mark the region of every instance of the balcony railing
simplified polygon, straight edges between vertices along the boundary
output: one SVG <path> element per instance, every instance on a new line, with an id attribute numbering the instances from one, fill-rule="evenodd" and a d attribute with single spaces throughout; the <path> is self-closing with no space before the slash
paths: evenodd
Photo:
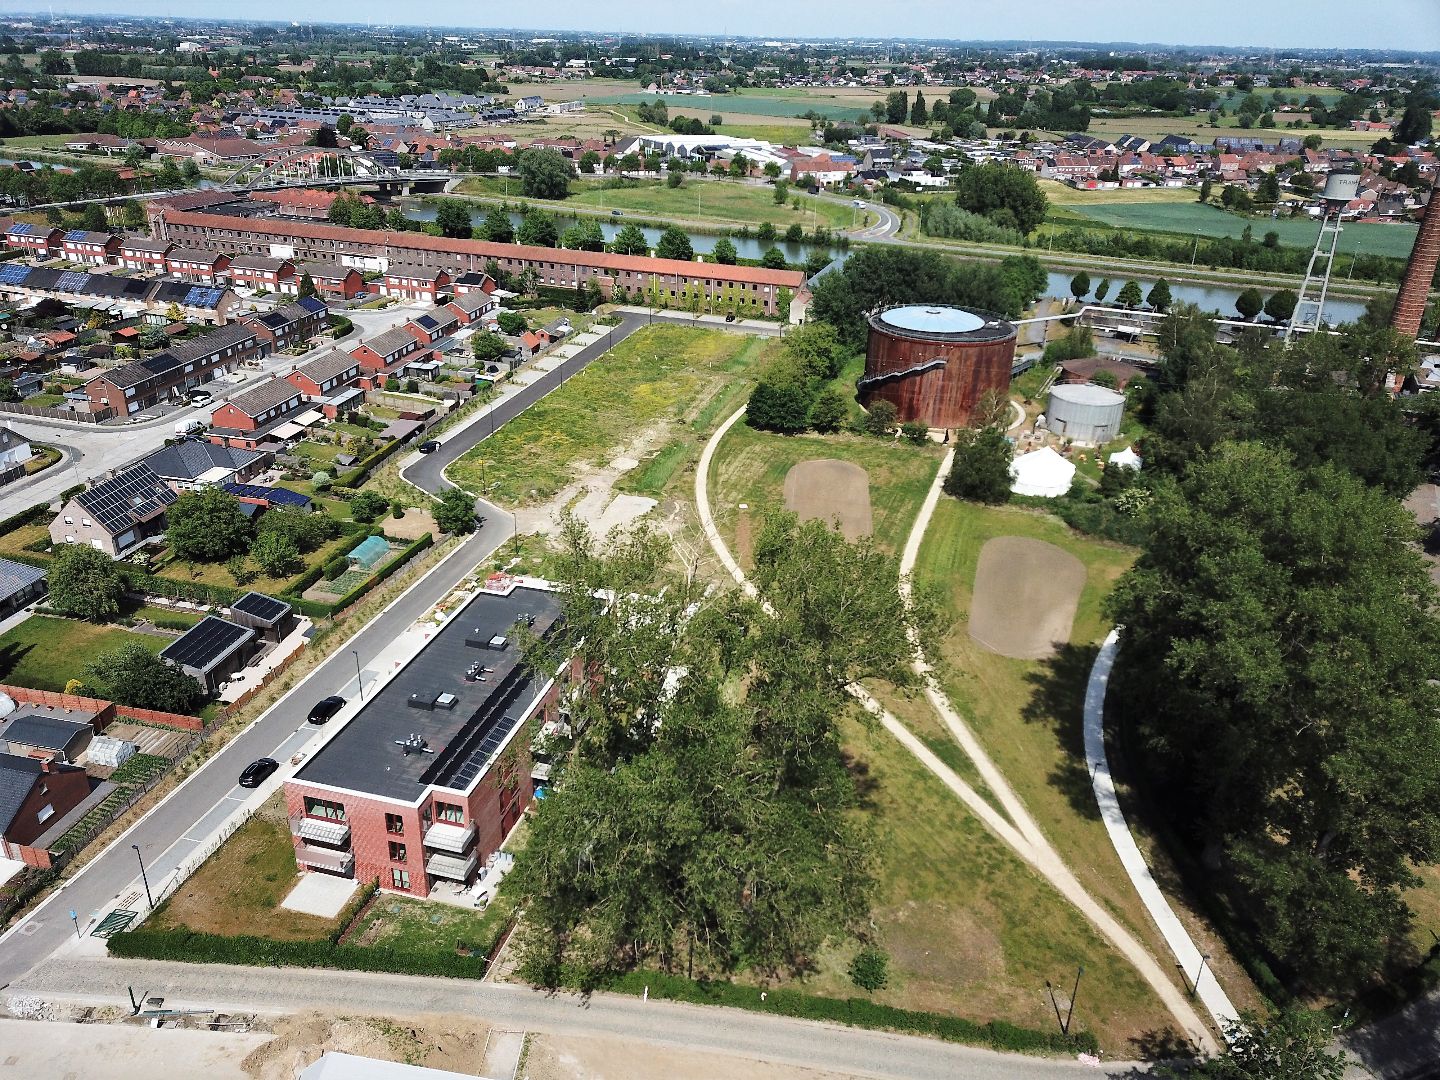
<path id="1" fill-rule="evenodd" d="M 305 841 L 323 844 L 334 847 L 345 847 L 350 841 L 350 828 L 347 822 L 304 816 L 290 818 L 291 833 Z"/>
<path id="2" fill-rule="evenodd" d="M 468 857 L 457 857 L 440 854 L 432 854 L 426 862 L 426 872 L 431 876 L 459 882 L 467 882 L 474 873 L 478 865 L 478 852 L 472 851 Z"/>
<path id="3" fill-rule="evenodd" d="M 464 825 L 442 822 L 437 822 L 429 827 L 424 834 L 423 843 L 425 847 L 457 855 L 463 855 L 476 835 L 476 828 L 473 822 Z"/>
<path id="4" fill-rule="evenodd" d="M 301 845 L 296 852 L 296 860 L 299 865 L 348 875 L 352 872 L 354 864 L 354 855 L 347 851 L 337 851 Z"/>

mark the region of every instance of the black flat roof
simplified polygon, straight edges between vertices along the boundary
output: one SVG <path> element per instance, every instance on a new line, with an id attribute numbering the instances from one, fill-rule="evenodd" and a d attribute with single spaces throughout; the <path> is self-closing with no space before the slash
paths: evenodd
<path id="1" fill-rule="evenodd" d="M 538 678 L 520 665 L 520 652 L 511 629 L 526 615 L 534 615 L 533 633 L 552 633 L 560 619 L 560 598 L 546 590 L 522 587 L 505 596 L 483 593 L 475 597 L 296 774 L 296 780 L 415 803 L 430 784 L 463 791 L 478 776 L 504 739 L 525 716 L 526 710 L 550 674 Z M 441 694 L 455 695 L 453 708 L 413 708 L 410 697 L 432 702 Z M 465 680 L 465 670 L 476 661 L 493 669 L 482 682 Z M 413 734 L 423 738 L 430 752 L 405 752 L 400 744 Z M 483 644 L 498 635 L 512 639 L 504 650 L 484 648 Z"/>
<path id="2" fill-rule="evenodd" d="M 162 658 L 199 671 L 207 671 L 245 642 L 254 637 L 254 630 L 227 621 L 216 616 L 207 616 L 183 635 L 160 652 Z"/>

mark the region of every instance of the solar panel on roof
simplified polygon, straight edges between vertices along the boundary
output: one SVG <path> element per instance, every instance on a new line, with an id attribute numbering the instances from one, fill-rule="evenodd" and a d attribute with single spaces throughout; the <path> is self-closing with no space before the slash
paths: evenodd
<path id="1" fill-rule="evenodd" d="M 223 294 L 223 290 L 210 287 L 195 287 L 188 290 L 182 302 L 182 306 L 210 308 L 216 306 Z"/>
<path id="2" fill-rule="evenodd" d="M 75 271 L 67 271 L 60 274 L 54 285 L 55 291 L 72 292 L 82 291 L 87 284 L 91 275 L 85 272 Z"/>
<path id="3" fill-rule="evenodd" d="M 254 631 L 213 616 L 208 616 L 161 652 L 159 656 L 182 666 L 204 670 L 233 651 L 236 647 L 254 636 Z"/>
<path id="4" fill-rule="evenodd" d="M 38 235 L 38 229 L 34 224 L 21 222 L 13 224 L 7 231 L 11 234 L 18 235 Z"/>
<path id="5" fill-rule="evenodd" d="M 291 609 L 289 604 L 256 592 L 248 592 L 230 605 L 232 612 L 239 611 L 268 622 L 274 622 Z"/>
<path id="6" fill-rule="evenodd" d="M 65 240 L 85 240 L 85 229 L 72 229 L 65 234 Z"/>
<path id="7" fill-rule="evenodd" d="M 31 272 L 31 267 L 12 263 L 0 265 L 0 284 L 21 284 Z"/>

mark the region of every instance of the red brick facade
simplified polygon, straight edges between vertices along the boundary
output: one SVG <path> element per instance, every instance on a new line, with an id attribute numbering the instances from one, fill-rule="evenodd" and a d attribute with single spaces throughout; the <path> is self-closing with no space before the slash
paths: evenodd
<path id="1" fill-rule="evenodd" d="M 1418 335 L 1436 271 L 1440 261 L 1440 212 L 1437 208 L 1437 197 L 1440 193 L 1440 180 L 1432 185 L 1431 198 L 1415 240 L 1402 284 L 1398 293 L 1392 315 L 1391 326 L 1398 333 L 1413 340 Z"/>

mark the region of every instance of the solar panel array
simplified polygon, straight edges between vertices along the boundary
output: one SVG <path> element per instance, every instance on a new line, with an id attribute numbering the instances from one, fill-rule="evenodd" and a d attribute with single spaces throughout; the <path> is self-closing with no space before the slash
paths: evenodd
<path id="1" fill-rule="evenodd" d="M 12 263 L 0 264 L 0 284 L 21 284 L 31 272 L 31 267 Z"/>
<path id="2" fill-rule="evenodd" d="M 211 287 L 196 287 L 190 289 L 182 302 L 182 306 L 211 308 L 217 306 L 225 290 Z"/>
<path id="3" fill-rule="evenodd" d="M 83 291 L 87 285 L 91 276 L 89 273 L 80 271 L 67 271 L 61 273 L 54 286 L 56 291 L 72 293 Z"/>
<path id="4" fill-rule="evenodd" d="M 135 522 L 137 516 L 145 516 L 160 506 L 165 506 L 175 501 L 175 493 L 151 470 L 142 464 L 131 468 L 93 486 L 77 498 L 83 506 L 112 533 L 121 532 Z"/>
<path id="5" fill-rule="evenodd" d="M 214 616 L 208 616 L 159 653 L 164 658 L 182 666 L 204 670 L 229 653 L 239 644 L 253 637 L 254 631 Z"/>
<path id="6" fill-rule="evenodd" d="M 6 232 L 15 235 L 23 235 L 27 236 L 44 235 L 38 226 L 31 223 L 20 222 L 12 225 Z M 44 232 L 48 232 L 48 228 Z"/>
<path id="7" fill-rule="evenodd" d="M 85 230 L 70 230 L 65 233 L 64 240 L 74 242 L 81 242 L 86 240 L 89 233 Z"/>
<path id="8" fill-rule="evenodd" d="M 260 593 L 251 591 L 245 594 L 231 604 L 232 613 L 238 611 L 267 622 L 272 622 L 283 616 L 291 609 L 291 605 Z"/>
<path id="9" fill-rule="evenodd" d="M 224 485 L 223 490 L 228 494 L 239 497 L 263 500 L 273 505 L 304 507 L 310 505 L 311 501 L 309 497 L 286 488 L 230 482 Z"/>
<path id="10" fill-rule="evenodd" d="M 518 665 L 508 672 L 487 700 L 480 715 L 470 722 L 468 731 L 462 739 L 441 751 L 435 762 L 421 777 L 420 783 L 436 783 L 460 789 L 467 787 L 480 773 L 489 759 L 519 721 L 508 713 L 530 681 L 530 672 L 522 665 Z"/>

